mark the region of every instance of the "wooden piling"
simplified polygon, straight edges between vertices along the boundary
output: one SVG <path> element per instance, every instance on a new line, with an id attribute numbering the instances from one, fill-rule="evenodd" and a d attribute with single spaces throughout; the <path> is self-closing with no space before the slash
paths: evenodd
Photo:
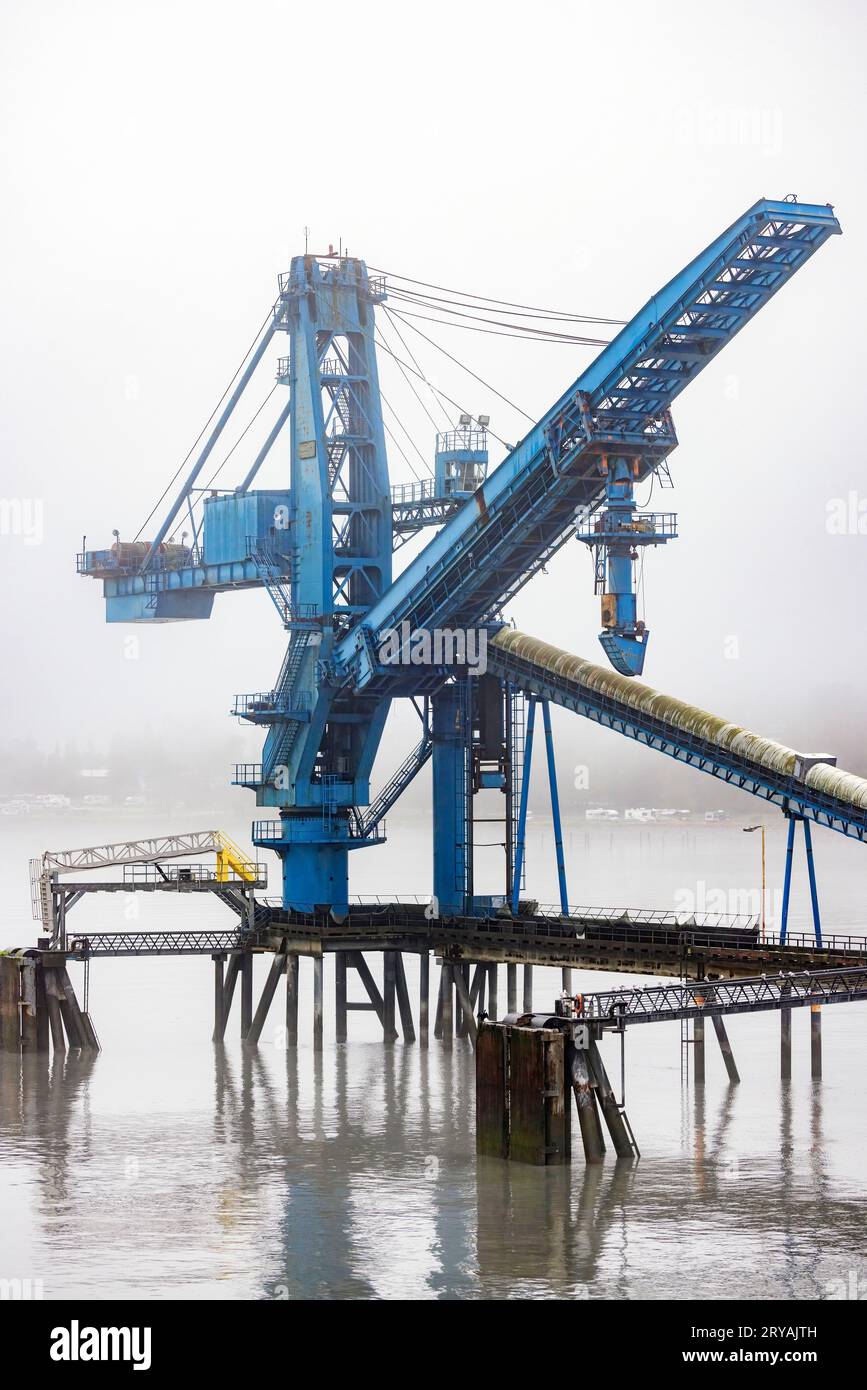
<path id="1" fill-rule="evenodd" d="M 476 1148 L 479 1155 L 503 1158 L 509 1157 L 509 1134 L 507 1092 L 507 1029 L 484 1025 L 479 1031 L 476 1050 Z"/>
<path id="2" fill-rule="evenodd" d="M 19 1004 L 20 998 L 20 970 L 18 958 L 10 956 L 0 956 L 0 1050 L 18 1053 L 21 1045 Z"/>
<path id="3" fill-rule="evenodd" d="M 508 1027 L 508 1075 L 509 1157 L 515 1161 L 541 1165 L 569 1163 L 571 1154 L 570 1129 L 570 1109 L 566 1102 L 565 1065 L 565 1037 L 560 1030 Z M 502 1026 L 486 1024 L 485 1028 L 495 1029 Z"/>

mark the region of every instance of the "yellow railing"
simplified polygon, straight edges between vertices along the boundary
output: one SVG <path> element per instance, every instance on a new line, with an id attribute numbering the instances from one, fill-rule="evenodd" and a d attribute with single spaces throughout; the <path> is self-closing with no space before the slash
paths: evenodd
<path id="1" fill-rule="evenodd" d="M 231 871 L 246 882 L 255 882 L 258 877 L 258 864 L 250 860 L 240 848 L 223 831 L 218 831 L 217 836 L 220 847 L 217 851 L 217 879 L 220 883 L 229 881 Z"/>

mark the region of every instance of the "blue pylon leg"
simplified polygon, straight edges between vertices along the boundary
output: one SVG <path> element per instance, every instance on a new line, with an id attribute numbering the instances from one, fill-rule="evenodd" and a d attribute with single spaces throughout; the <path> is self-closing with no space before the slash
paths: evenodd
<path id="1" fill-rule="evenodd" d="M 820 916 L 812 843 L 811 830 L 808 820 L 804 818 L 803 823 L 813 919 L 816 947 L 822 947 L 822 938 Z"/>
<path id="2" fill-rule="evenodd" d="M 552 813 L 561 910 L 564 914 L 568 914 L 568 900 L 560 809 L 550 715 L 549 701 L 542 699 L 543 722 L 546 746 L 550 796 Z"/>
<path id="3" fill-rule="evenodd" d="M 795 827 L 795 817 L 789 817 L 788 829 L 782 910 L 780 934 L 780 944 L 785 946 L 787 937 L 787 925 L 791 886 Z"/>
<path id="4" fill-rule="evenodd" d="M 516 846 L 511 908 L 513 913 L 517 913 L 525 850 L 526 827 L 535 717 L 536 698 L 531 696 L 528 700 L 527 722 L 523 761 L 522 776 Z"/>

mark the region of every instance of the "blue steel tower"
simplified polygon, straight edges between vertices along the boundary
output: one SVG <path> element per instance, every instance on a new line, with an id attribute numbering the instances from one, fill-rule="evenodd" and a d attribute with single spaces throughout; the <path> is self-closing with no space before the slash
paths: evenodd
<path id="1" fill-rule="evenodd" d="M 356 696 L 325 679 L 335 642 L 370 609 L 391 584 L 392 531 L 391 501 L 374 343 L 374 304 L 385 298 L 382 283 L 370 280 L 364 262 L 346 257 L 330 264 L 305 256 L 293 259 L 289 273 L 280 277 L 280 328 L 289 334 L 289 356 L 280 362 L 280 376 L 289 386 L 291 406 L 290 501 L 286 513 L 275 510 L 274 540 L 250 544 L 289 635 L 289 644 L 272 692 L 265 698 L 241 697 L 236 713 L 268 728 L 262 764 L 237 768 L 235 782 L 254 788 L 258 805 L 279 810 L 279 820 L 256 821 L 253 842 L 274 850 L 281 858 L 284 905 L 303 909 L 326 904 L 338 912 L 348 909 L 348 851 L 377 837 L 365 834 L 355 807 L 369 801 L 369 777 L 391 700 L 386 695 Z M 289 532 L 289 547 L 276 548 L 283 529 Z"/>

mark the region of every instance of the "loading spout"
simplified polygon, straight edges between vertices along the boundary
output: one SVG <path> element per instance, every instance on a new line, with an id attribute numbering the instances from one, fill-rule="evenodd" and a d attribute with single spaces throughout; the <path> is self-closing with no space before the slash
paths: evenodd
<path id="1" fill-rule="evenodd" d="M 833 755 L 804 754 L 705 710 L 658 691 L 632 678 L 602 667 L 514 629 L 503 627 L 488 642 L 488 669 L 533 695 L 551 700 L 704 771 L 778 804 L 785 813 L 809 818 L 860 839 L 867 839 L 867 779 L 837 768 Z"/>

